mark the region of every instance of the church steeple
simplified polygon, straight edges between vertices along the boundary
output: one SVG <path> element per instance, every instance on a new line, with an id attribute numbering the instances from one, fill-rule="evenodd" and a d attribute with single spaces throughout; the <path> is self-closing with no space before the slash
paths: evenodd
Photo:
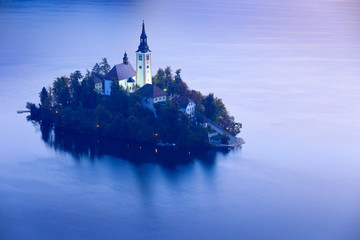
<path id="1" fill-rule="evenodd" d="M 147 36 L 145 32 L 145 25 L 143 20 L 142 28 L 142 32 L 140 38 L 140 44 L 138 48 L 137 52 L 142 52 L 144 53 L 150 51 L 149 48 L 149 46 L 147 44 Z"/>
<path id="2" fill-rule="evenodd" d="M 123 62 L 124 64 L 128 64 L 128 59 L 126 51 L 123 58 Z"/>
<path id="3" fill-rule="evenodd" d="M 145 32 L 145 25 L 143 20 L 142 28 L 142 32 L 140 36 L 140 44 L 137 51 L 136 52 L 136 86 L 137 84 L 140 88 L 141 87 L 147 84 L 152 84 L 152 80 L 151 61 L 151 52 L 147 43 L 147 36 Z"/>

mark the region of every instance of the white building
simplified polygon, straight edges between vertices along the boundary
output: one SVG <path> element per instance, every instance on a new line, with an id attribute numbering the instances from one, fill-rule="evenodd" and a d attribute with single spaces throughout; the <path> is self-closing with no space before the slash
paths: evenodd
<path id="1" fill-rule="evenodd" d="M 178 106 L 180 111 L 184 112 L 184 114 L 190 118 L 196 117 L 195 116 L 195 107 L 196 105 L 194 101 L 187 97 L 175 96 L 177 97 L 172 98 L 172 103 Z"/>
<path id="2" fill-rule="evenodd" d="M 147 43 L 147 36 L 145 32 L 145 26 L 144 21 L 142 27 L 142 32 L 140 38 L 140 44 L 136 53 L 136 71 L 132 66 L 128 60 L 127 53 L 124 54 L 123 63 L 115 65 L 105 77 L 102 84 L 98 83 L 96 90 L 98 93 L 102 93 L 106 95 L 111 95 L 111 85 L 113 81 L 118 82 L 121 87 L 129 92 L 134 92 L 137 88 L 142 87 L 147 84 L 152 84 L 151 58 L 151 52 Z M 102 85 L 103 90 L 99 89 Z"/>
<path id="3" fill-rule="evenodd" d="M 136 80 L 134 79 L 136 74 L 135 70 L 129 62 L 127 56 L 126 52 L 123 59 L 123 63 L 115 65 L 110 71 L 104 78 L 104 94 L 106 95 L 110 95 L 111 93 L 111 85 L 113 81 L 114 81 L 118 82 L 121 87 L 129 92 L 133 92 L 136 88 Z"/>
<path id="4" fill-rule="evenodd" d="M 137 51 L 136 52 L 136 84 L 140 87 L 141 87 L 147 84 L 152 84 L 152 80 L 151 61 L 151 52 L 147 43 L 147 36 L 145 32 L 145 25 L 143 21 L 142 29 L 142 33 L 140 37 L 140 44 Z"/>
<path id="5" fill-rule="evenodd" d="M 104 90 L 103 86 L 104 84 L 104 80 L 103 80 L 96 76 L 93 76 L 94 80 L 95 88 L 96 93 L 103 95 L 104 94 Z"/>

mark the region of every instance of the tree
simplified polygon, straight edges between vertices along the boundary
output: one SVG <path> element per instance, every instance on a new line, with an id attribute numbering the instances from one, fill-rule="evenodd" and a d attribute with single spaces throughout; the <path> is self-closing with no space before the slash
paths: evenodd
<path id="1" fill-rule="evenodd" d="M 166 88 L 169 93 L 174 93 L 174 82 L 171 68 L 168 66 L 167 66 L 164 71 L 164 84 L 165 90 Z"/>
<path id="2" fill-rule="evenodd" d="M 68 106 L 71 100 L 69 90 L 69 78 L 65 76 L 64 76 L 56 78 L 53 84 L 53 94 L 55 99 L 55 103 L 58 104 L 59 104 L 64 107 Z"/>
<path id="3" fill-rule="evenodd" d="M 202 105 L 204 106 L 204 113 L 206 117 L 215 122 L 217 122 L 217 110 L 216 108 L 214 95 L 215 94 L 211 93 L 209 95 L 205 97 L 202 101 Z"/>
<path id="4" fill-rule="evenodd" d="M 228 144 L 228 143 L 230 139 L 230 138 L 227 134 L 223 134 L 220 136 L 220 140 L 222 144 Z"/>
<path id="5" fill-rule="evenodd" d="M 175 93 L 181 95 L 179 96 L 184 96 L 186 95 L 188 91 L 188 87 L 187 85 L 182 79 L 180 75 L 181 69 L 177 69 L 175 73 L 176 73 L 175 78 L 175 87 L 174 91 Z"/>
<path id="6" fill-rule="evenodd" d="M 82 104 L 84 108 L 95 108 L 97 95 L 94 89 L 95 88 L 95 84 L 92 76 L 86 76 L 81 83 L 80 88 L 80 101 Z"/>
<path id="7" fill-rule="evenodd" d="M 165 73 L 163 69 L 161 68 L 159 68 L 156 74 L 153 79 L 155 85 L 160 88 L 163 89 L 165 88 L 164 80 L 165 78 Z"/>
<path id="8" fill-rule="evenodd" d="M 99 104 L 101 105 L 98 105 L 95 111 L 96 121 L 97 128 L 103 129 L 105 125 L 106 127 L 111 121 L 112 116 L 110 112 L 106 109 L 105 109 L 103 105 Z"/>
<path id="9" fill-rule="evenodd" d="M 91 74 L 92 76 L 96 76 L 102 79 L 104 78 L 106 74 L 110 71 L 111 68 L 107 60 L 107 58 L 102 58 L 102 61 L 100 63 L 96 63 L 93 68 Z"/>
<path id="10" fill-rule="evenodd" d="M 80 87 L 80 81 L 83 77 L 80 71 L 78 70 L 73 73 L 70 74 L 70 93 L 72 97 L 72 105 L 75 107 L 77 107 L 80 101 L 81 88 Z"/>
<path id="11" fill-rule="evenodd" d="M 42 107 L 48 107 L 50 105 L 49 96 L 48 92 L 45 87 L 43 87 L 39 95 L 40 97 L 40 103 Z"/>
<path id="12" fill-rule="evenodd" d="M 110 70 L 111 68 L 107 60 L 107 58 L 102 58 L 102 61 L 99 66 L 100 66 L 100 69 L 101 75 L 105 76 Z"/>
<path id="13" fill-rule="evenodd" d="M 99 64 L 97 63 L 96 63 L 93 68 L 91 74 L 93 76 L 101 77 L 101 68 Z"/>
<path id="14" fill-rule="evenodd" d="M 80 81 L 83 77 L 83 76 L 79 70 L 74 71 L 76 72 L 70 74 L 70 78 L 71 80 L 75 80 Z"/>
<path id="15" fill-rule="evenodd" d="M 112 110 L 118 112 L 126 112 L 128 108 L 129 98 L 126 91 L 121 87 L 120 86 L 118 81 L 114 80 L 113 80 L 111 84 L 111 90 L 112 106 Z"/>
<path id="16" fill-rule="evenodd" d="M 27 102 L 26 105 L 26 107 L 29 111 L 30 109 L 30 116 L 29 120 L 42 120 L 38 118 L 41 116 L 40 115 L 40 111 L 39 110 L 34 103 Z"/>
<path id="17" fill-rule="evenodd" d="M 111 96 L 115 96 L 119 94 L 120 92 L 120 87 L 119 82 L 114 79 L 113 79 L 111 83 L 111 87 L 110 85 L 111 91 Z"/>

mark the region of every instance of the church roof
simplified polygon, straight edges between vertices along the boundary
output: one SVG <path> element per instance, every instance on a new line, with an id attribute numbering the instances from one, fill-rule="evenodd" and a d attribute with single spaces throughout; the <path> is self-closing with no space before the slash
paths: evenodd
<path id="1" fill-rule="evenodd" d="M 127 82 L 135 82 L 135 80 L 131 77 L 129 78 L 128 78 Z"/>
<path id="2" fill-rule="evenodd" d="M 137 90 L 140 94 L 141 96 L 146 97 L 157 98 L 155 97 L 167 96 L 167 93 L 163 91 L 163 90 L 152 84 L 147 84 Z"/>
<path id="3" fill-rule="evenodd" d="M 186 108 L 190 102 L 194 102 L 192 100 L 187 97 L 183 97 L 181 96 L 179 97 L 174 97 L 172 100 L 172 102 L 179 105 L 181 109 L 182 108 Z"/>
<path id="4" fill-rule="evenodd" d="M 104 78 L 104 79 L 109 80 L 118 80 L 116 81 L 127 79 L 136 75 L 136 73 L 134 69 L 131 65 L 130 63 L 126 64 L 125 63 L 121 63 L 114 66 L 110 71 Z"/>
<path id="5" fill-rule="evenodd" d="M 94 83 L 102 83 L 103 81 L 103 80 L 96 76 L 93 76 L 94 80 Z"/>

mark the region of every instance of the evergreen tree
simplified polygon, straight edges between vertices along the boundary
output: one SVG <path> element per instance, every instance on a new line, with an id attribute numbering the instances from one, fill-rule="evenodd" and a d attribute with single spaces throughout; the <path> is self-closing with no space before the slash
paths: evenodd
<path id="1" fill-rule="evenodd" d="M 43 87 L 39 95 L 40 97 L 40 103 L 42 107 L 48 107 L 50 103 L 49 100 L 49 96 L 48 92 L 45 87 Z"/>
<path id="2" fill-rule="evenodd" d="M 180 95 L 181 96 L 186 96 L 187 92 L 188 92 L 188 88 L 187 84 L 183 81 L 180 75 L 181 69 L 179 69 L 175 72 L 176 74 L 174 78 L 175 80 L 175 87 L 174 91 L 175 93 Z"/>
<path id="3" fill-rule="evenodd" d="M 92 76 L 96 76 L 102 79 L 104 78 L 106 74 L 110 71 L 111 68 L 107 60 L 107 58 L 102 58 L 102 61 L 100 63 L 96 63 L 93 68 L 91 74 Z"/>
<path id="4" fill-rule="evenodd" d="M 80 101 L 80 92 L 81 90 L 80 85 L 80 81 L 83 77 L 80 71 L 78 70 L 73 73 L 70 74 L 70 93 L 72 97 L 72 105 L 73 107 L 77 107 Z"/>
<path id="5" fill-rule="evenodd" d="M 86 77 L 85 77 L 81 83 L 80 88 L 80 101 L 82 104 L 84 108 L 95 108 L 97 95 L 94 89 L 95 88 L 95 84 L 93 78 L 94 77 L 88 76 Z"/>
<path id="6" fill-rule="evenodd" d="M 80 81 L 83 77 L 83 76 L 79 70 L 74 71 L 76 72 L 70 74 L 70 78 L 71 80 L 75 80 Z"/>
<path id="7" fill-rule="evenodd" d="M 102 62 L 99 64 L 100 68 L 100 72 L 102 76 L 104 76 L 109 72 L 111 68 L 107 60 L 107 58 L 102 58 Z"/>
<path id="8" fill-rule="evenodd" d="M 93 68 L 91 74 L 92 76 L 96 76 L 100 78 L 102 78 L 101 69 L 100 65 L 97 63 L 96 63 Z"/>

